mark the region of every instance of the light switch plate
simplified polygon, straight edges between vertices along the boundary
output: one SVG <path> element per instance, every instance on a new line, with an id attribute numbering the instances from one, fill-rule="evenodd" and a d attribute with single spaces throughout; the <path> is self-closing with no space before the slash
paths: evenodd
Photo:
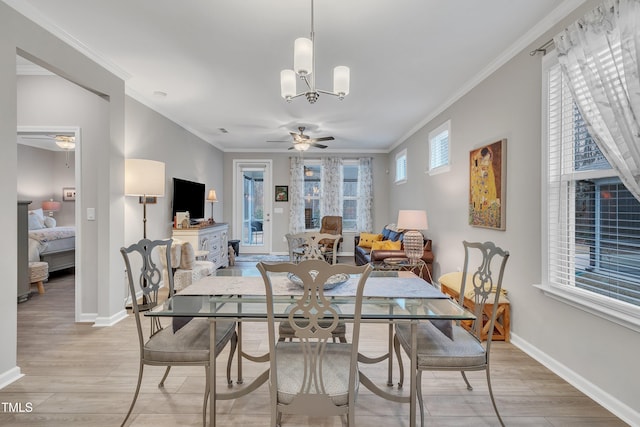
<path id="1" fill-rule="evenodd" d="M 92 221 L 96 220 L 95 219 L 95 208 L 87 208 L 87 220 Z"/>

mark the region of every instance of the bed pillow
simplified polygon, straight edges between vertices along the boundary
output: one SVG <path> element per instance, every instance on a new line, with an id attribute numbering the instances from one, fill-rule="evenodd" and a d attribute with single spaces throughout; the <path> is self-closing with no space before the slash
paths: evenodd
<path id="1" fill-rule="evenodd" d="M 30 212 L 28 216 L 28 229 L 31 230 L 37 230 L 45 228 L 44 219 L 35 213 L 34 212 Z"/>
<path id="2" fill-rule="evenodd" d="M 57 224 L 55 218 L 49 216 L 44 218 L 44 226 L 47 228 L 51 228 L 56 227 Z"/>
<path id="3" fill-rule="evenodd" d="M 45 216 L 42 208 L 37 209 L 31 210 L 30 209 L 29 214 L 34 214 L 40 217 L 40 219 L 44 220 Z"/>

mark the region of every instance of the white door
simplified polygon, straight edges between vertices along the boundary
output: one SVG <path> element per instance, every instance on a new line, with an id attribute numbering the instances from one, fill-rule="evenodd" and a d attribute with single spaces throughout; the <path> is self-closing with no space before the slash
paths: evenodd
<path id="1" fill-rule="evenodd" d="M 234 160 L 233 205 L 233 233 L 234 239 L 240 240 L 240 246 L 239 251 L 240 255 L 248 253 L 271 253 L 271 205 L 272 197 L 271 174 L 271 160 Z"/>

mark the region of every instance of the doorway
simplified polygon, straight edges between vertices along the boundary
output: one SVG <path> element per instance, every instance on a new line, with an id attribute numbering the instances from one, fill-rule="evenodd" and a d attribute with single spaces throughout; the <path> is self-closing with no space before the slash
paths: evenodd
<path id="1" fill-rule="evenodd" d="M 21 172 L 38 170 L 46 179 L 38 179 L 35 188 L 32 182 L 21 183 L 19 179 L 18 198 L 24 193 L 30 193 L 28 199 L 48 198 L 56 204 L 56 210 L 48 212 L 49 217 L 54 218 L 56 226 L 73 226 L 75 236 L 70 247 L 60 246 L 60 251 L 56 254 L 57 260 L 61 260 L 59 265 L 51 264 L 49 268 L 49 274 L 57 271 L 73 273 L 75 306 L 74 310 L 76 321 L 81 310 L 81 301 L 80 264 L 78 260 L 78 254 L 82 252 L 80 247 L 82 231 L 79 211 L 81 192 L 76 192 L 81 175 L 81 132 L 79 127 L 67 126 L 17 126 L 17 143 L 22 145 L 29 146 L 33 149 L 62 154 L 64 159 L 64 164 L 49 164 L 36 156 L 27 156 L 19 166 Z M 73 190 L 72 200 L 65 197 L 63 189 Z M 29 208 L 35 209 L 41 206 L 40 201 Z M 65 244 L 72 239 L 63 239 Z M 45 192 L 39 195 L 38 191 Z M 29 164 L 23 163 L 29 160 Z"/>
<path id="2" fill-rule="evenodd" d="M 271 253 L 271 203 L 272 197 L 271 174 L 272 167 L 271 160 L 234 160 L 233 201 L 233 234 L 240 242 L 239 254 L 248 253 Z"/>

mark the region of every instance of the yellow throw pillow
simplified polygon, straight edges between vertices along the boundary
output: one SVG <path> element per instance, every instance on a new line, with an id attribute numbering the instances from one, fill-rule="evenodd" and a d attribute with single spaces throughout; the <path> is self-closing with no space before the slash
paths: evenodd
<path id="1" fill-rule="evenodd" d="M 371 248 L 373 242 L 382 240 L 382 234 L 362 233 L 361 232 L 358 246 L 364 248 Z"/>
<path id="2" fill-rule="evenodd" d="M 401 241 L 400 241 L 381 240 L 383 241 L 376 241 L 372 243 L 371 251 L 372 250 L 400 250 L 401 248 Z"/>

